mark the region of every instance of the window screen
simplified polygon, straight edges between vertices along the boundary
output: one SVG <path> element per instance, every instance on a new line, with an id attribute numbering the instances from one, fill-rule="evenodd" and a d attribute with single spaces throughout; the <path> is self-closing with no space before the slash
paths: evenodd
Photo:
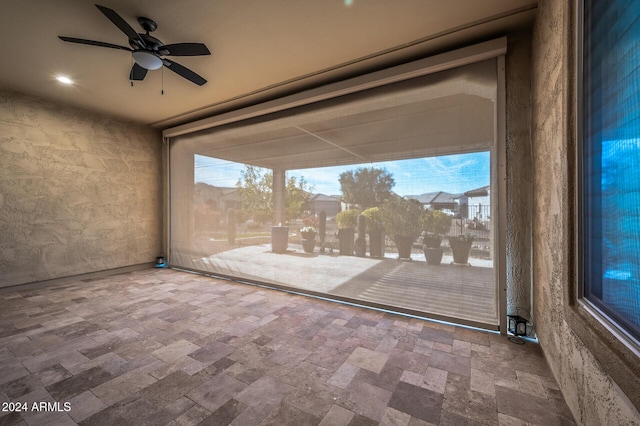
<path id="1" fill-rule="evenodd" d="M 362 303 L 497 329 L 498 323 L 497 288 L 494 270 L 496 230 L 496 136 L 497 60 L 492 59 L 264 116 L 172 138 L 170 144 L 171 205 L 170 262 L 175 266 Z M 438 238 L 441 259 L 436 263 L 428 262 L 425 244 L 432 233 Z M 458 255 L 458 241 L 462 241 L 462 254 Z M 405 232 L 409 243 L 400 244 Z"/>
<path id="2" fill-rule="evenodd" d="M 636 339 L 640 339 L 640 43 L 640 1 L 585 1 L 583 69 L 582 165 L 583 175 L 583 267 L 584 297 L 598 308 L 613 322 Z"/>

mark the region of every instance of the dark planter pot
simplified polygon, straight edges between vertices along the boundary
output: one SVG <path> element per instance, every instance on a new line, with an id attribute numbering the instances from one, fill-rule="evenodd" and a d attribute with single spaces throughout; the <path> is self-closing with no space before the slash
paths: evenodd
<path id="1" fill-rule="evenodd" d="M 376 258 L 380 258 L 384 257 L 384 251 L 385 235 L 384 230 L 377 230 L 369 233 L 369 244 L 370 256 Z"/>
<path id="2" fill-rule="evenodd" d="M 338 233 L 339 243 L 339 254 L 342 255 L 352 256 L 354 252 L 354 228 L 342 228 L 344 229 L 339 229 Z"/>
<path id="3" fill-rule="evenodd" d="M 305 238 L 301 239 L 301 243 L 303 248 L 306 253 L 313 253 L 315 246 L 315 239 L 303 239 Z"/>
<path id="4" fill-rule="evenodd" d="M 468 260 L 472 244 L 472 241 L 468 240 L 460 240 L 457 238 L 450 238 L 449 243 L 452 251 L 454 263 L 461 264 L 468 264 Z"/>
<path id="5" fill-rule="evenodd" d="M 286 253 L 288 246 L 288 241 L 289 227 L 285 226 L 271 226 L 271 240 L 272 252 L 279 254 Z"/>
<path id="6" fill-rule="evenodd" d="M 438 248 L 428 247 L 425 245 L 423 249 L 425 256 L 426 262 L 430 265 L 440 265 L 442 260 L 443 254 L 443 248 L 439 247 Z"/>
<path id="7" fill-rule="evenodd" d="M 315 239 L 316 233 L 310 232 L 301 232 L 301 239 Z"/>
<path id="8" fill-rule="evenodd" d="M 359 257 L 365 257 L 366 253 L 366 241 L 364 237 L 360 237 L 356 238 L 354 247 L 356 256 Z"/>
<path id="9" fill-rule="evenodd" d="M 413 244 L 416 238 L 415 237 L 399 236 L 395 236 L 394 241 L 398 250 L 399 259 L 411 259 L 411 252 Z"/>

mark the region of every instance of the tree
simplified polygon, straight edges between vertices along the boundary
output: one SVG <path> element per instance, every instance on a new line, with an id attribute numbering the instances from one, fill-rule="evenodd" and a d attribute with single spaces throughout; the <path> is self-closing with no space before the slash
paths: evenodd
<path id="1" fill-rule="evenodd" d="M 273 177 L 273 171 L 249 165 L 246 165 L 236 185 L 243 199 L 243 208 L 247 210 L 251 218 L 260 223 L 264 223 L 270 221 L 273 215 L 273 199 L 272 195 Z M 298 180 L 294 175 L 286 179 L 285 192 L 285 216 L 288 221 L 299 217 L 312 189 L 303 177 Z"/>
<path id="2" fill-rule="evenodd" d="M 285 205 L 286 203 L 285 215 L 287 222 L 300 216 L 309 197 L 309 194 L 312 189 L 307 183 L 303 176 L 298 181 L 295 176 L 291 176 L 286 181 Z"/>
<path id="3" fill-rule="evenodd" d="M 250 165 L 246 165 L 244 170 L 241 173 L 241 177 L 236 184 L 243 199 L 243 209 L 247 210 L 251 218 L 255 221 L 262 223 L 269 221 L 272 216 L 273 207 L 272 198 L 272 189 L 273 175 L 271 171 Z"/>
<path id="4" fill-rule="evenodd" d="M 384 169 L 363 167 L 355 170 L 348 171 L 341 173 L 339 179 L 344 201 L 351 204 L 356 204 L 362 209 L 366 209 L 379 206 L 387 199 L 391 198 L 391 188 L 394 186 L 395 182 L 391 174 Z"/>

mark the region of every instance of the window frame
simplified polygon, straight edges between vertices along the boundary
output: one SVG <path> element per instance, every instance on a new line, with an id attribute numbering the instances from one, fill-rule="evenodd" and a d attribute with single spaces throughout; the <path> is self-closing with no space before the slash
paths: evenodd
<path id="1" fill-rule="evenodd" d="M 640 389 L 637 385 L 640 380 L 640 346 L 628 335 L 620 330 L 604 312 L 584 297 L 584 276 L 583 261 L 584 257 L 583 218 L 583 168 L 582 163 L 583 153 L 582 146 L 584 135 L 583 129 L 584 121 L 583 117 L 584 111 L 583 80 L 585 39 L 584 16 L 586 0 L 576 0 L 570 4 L 573 8 L 569 22 L 571 36 L 567 43 L 568 52 L 574 52 L 573 56 L 569 53 L 566 57 L 568 64 L 568 108 L 569 126 L 567 126 L 567 139 L 575 157 L 569 159 L 569 172 L 573 177 L 573 184 L 569 188 L 573 201 L 571 217 L 575 218 L 573 225 L 573 233 L 568 244 L 569 253 L 573 261 L 569 273 L 569 284 L 565 292 L 565 318 L 570 330 L 582 341 L 599 363 L 603 371 L 612 378 L 636 408 L 640 410 Z"/>
<path id="2" fill-rule="evenodd" d="M 578 139 L 576 165 L 577 163 L 578 229 L 579 233 L 577 246 L 578 252 L 578 284 L 577 293 L 578 303 L 593 316 L 611 333 L 640 358 L 640 341 L 625 329 L 613 316 L 606 313 L 606 309 L 598 306 L 598 304 L 588 299 L 585 293 L 585 285 L 584 266 L 586 262 L 585 245 L 585 225 L 584 214 L 585 208 L 584 197 L 585 193 L 584 160 L 584 151 L 585 137 L 584 130 L 586 114 L 586 100 L 584 95 L 585 73 L 585 61 L 584 54 L 586 46 L 585 41 L 586 34 L 585 29 L 585 3 L 591 0 L 579 0 L 578 20 L 577 24 L 578 32 L 577 67 L 577 135 Z"/>

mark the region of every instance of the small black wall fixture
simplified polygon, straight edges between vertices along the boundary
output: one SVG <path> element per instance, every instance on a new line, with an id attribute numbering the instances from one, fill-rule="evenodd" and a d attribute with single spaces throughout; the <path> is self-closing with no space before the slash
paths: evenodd
<path id="1" fill-rule="evenodd" d="M 516 336 L 527 336 L 527 325 L 528 321 L 524 318 L 518 315 L 508 315 L 508 331 Z"/>

